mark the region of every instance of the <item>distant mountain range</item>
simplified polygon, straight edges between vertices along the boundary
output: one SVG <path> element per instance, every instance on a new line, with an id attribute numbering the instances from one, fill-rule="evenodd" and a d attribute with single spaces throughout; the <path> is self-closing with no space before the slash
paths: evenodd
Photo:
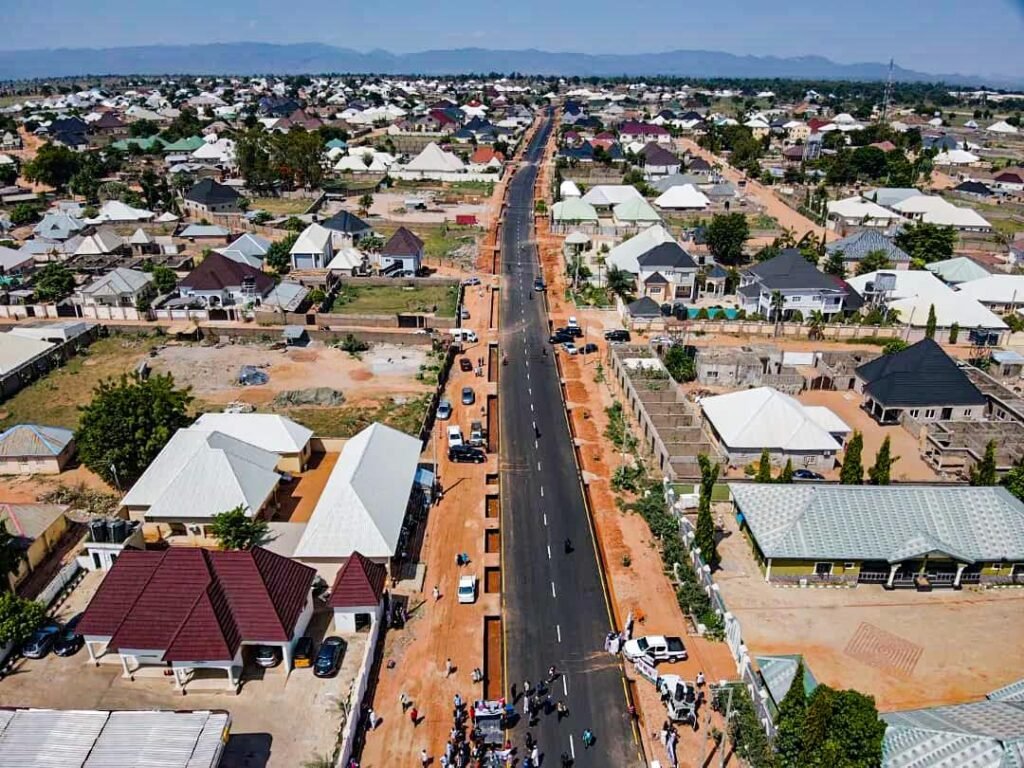
<path id="1" fill-rule="evenodd" d="M 887 79 L 888 65 L 880 63 L 840 64 L 819 56 L 779 57 L 740 56 L 716 51 L 683 50 L 640 54 L 590 54 L 533 50 L 494 50 L 471 48 L 396 54 L 381 50 L 365 52 L 318 43 L 281 45 L 268 43 L 241 42 L 237 43 L 125 47 L 97 49 L 41 49 L 0 52 L 0 80 L 11 80 L 83 75 L 238 74 L 272 74 L 355 73 L 440 75 L 494 72 L 575 76 L 651 76 L 818 79 L 871 81 Z M 1021 79 L 952 74 L 924 73 L 896 67 L 893 74 L 899 82 L 942 82 L 970 86 L 1015 87 Z"/>

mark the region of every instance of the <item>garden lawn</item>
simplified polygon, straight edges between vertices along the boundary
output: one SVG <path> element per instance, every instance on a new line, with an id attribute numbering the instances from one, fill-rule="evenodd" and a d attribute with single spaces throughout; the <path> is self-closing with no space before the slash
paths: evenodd
<path id="1" fill-rule="evenodd" d="M 454 317 L 458 294 L 458 286 L 427 286 L 409 287 L 404 285 L 400 279 L 395 286 L 363 286 L 343 285 L 328 312 L 336 314 L 369 314 L 430 313 L 436 305 L 436 315 L 440 317 Z"/>

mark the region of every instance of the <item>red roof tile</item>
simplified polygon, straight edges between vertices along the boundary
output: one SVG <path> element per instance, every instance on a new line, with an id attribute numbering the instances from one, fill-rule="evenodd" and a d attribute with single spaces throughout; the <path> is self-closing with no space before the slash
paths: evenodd
<path id="1" fill-rule="evenodd" d="M 210 253 L 203 260 L 188 276 L 181 281 L 181 287 L 198 291 L 219 291 L 228 288 L 239 288 L 245 279 L 252 279 L 256 290 L 263 296 L 275 285 L 273 279 L 267 274 L 256 268 L 235 261 L 218 253 Z"/>
<path id="2" fill-rule="evenodd" d="M 386 576 L 386 569 L 384 565 L 373 562 L 358 552 L 354 552 L 338 573 L 331 591 L 329 602 L 331 608 L 365 607 L 379 604 L 383 593 Z"/>

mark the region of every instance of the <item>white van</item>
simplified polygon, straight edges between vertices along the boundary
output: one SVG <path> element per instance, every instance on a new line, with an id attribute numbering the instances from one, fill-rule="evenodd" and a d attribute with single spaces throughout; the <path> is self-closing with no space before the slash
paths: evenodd
<path id="1" fill-rule="evenodd" d="M 579 327 L 577 319 L 575 316 L 569 316 L 567 322 L 567 328 L 577 328 Z"/>
<path id="2" fill-rule="evenodd" d="M 450 425 L 447 431 L 449 447 L 460 446 L 464 444 L 464 439 L 461 431 L 461 427 L 457 425 Z"/>
<path id="3" fill-rule="evenodd" d="M 453 340 L 458 342 L 477 343 L 478 339 L 477 335 L 474 330 L 463 328 L 456 328 L 448 330 L 453 338 Z"/>

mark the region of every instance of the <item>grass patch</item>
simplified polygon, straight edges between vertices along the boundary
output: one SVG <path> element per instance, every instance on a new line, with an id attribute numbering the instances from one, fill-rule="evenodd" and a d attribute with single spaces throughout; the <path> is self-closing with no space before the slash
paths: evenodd
<path id="1" fill-rule="evenodd" d="M 488 181 L 477 181 L 463 181 L 453 182 L 446 186 L 447 190 L 457 193 L 468 193 L 489 196 L 493 193 L 494 187 L 494 182 Z"/>
<path id="2" fill-rule="evenodd" d="M 380 401 L 376 407 L 361 405 L 348 405 L 337 407 L 293 407 L 276 411 L 313 430 L 316 435 L 323 437 L 351 437 L 375 422 L 380 422 L 411 435 L 418 435 L 427 410 L 429 396 L 421 396 L 398 403 L 390 399 Z"/>
<path id="3" fill-rule="evenodd" d="M 433 312 L 436 305 L 436 314 L 441 317 L 454 317 L 458 295 L 458 286 L 426 286 L 410 287 L 400 284 L 393 286 L 361 286 L 346 284 L 339 290 L 327 312 L 339 314 L 369 314 L 426 313 Z"/>
<path id="4" fill-rule="evenodd" d="M 307 199 L 292 199 L 280 197 L 259 197 L 250 199 L 250 210 L 264 210 L 273 215 L 296 215 L 304 213 L 314 201 Z"/>
<path id="5" fill-rule="evenodd" d="M 419 224 L 407 227 L 423 240 L 425 255 L 428 260 L 443 259 L 449 258 L 457 250 L 475 242 L 481 231 L 476 227 L 458 226 L 453 225 L 424 227 Z M 375 225 L 375 229 L 386 240 L 399 228 L 395 225 L 381 226 Z"/>
<path id="6" fill-rule="evenodd" d="M 5 429 L 18 423 L 35 423 L 72 429 L 77 427 L 80 415 L 77 408 L 91 401 L 92 391 L 101 380 L 132 371 L 151 349 L 164 341 L 157 337 L 125 336 L 116 335 L 97 340 L 81 353 L 72 358 L 62 367 L 53 371 L 20 391 L 0 406 L 0 428 Z"/>

